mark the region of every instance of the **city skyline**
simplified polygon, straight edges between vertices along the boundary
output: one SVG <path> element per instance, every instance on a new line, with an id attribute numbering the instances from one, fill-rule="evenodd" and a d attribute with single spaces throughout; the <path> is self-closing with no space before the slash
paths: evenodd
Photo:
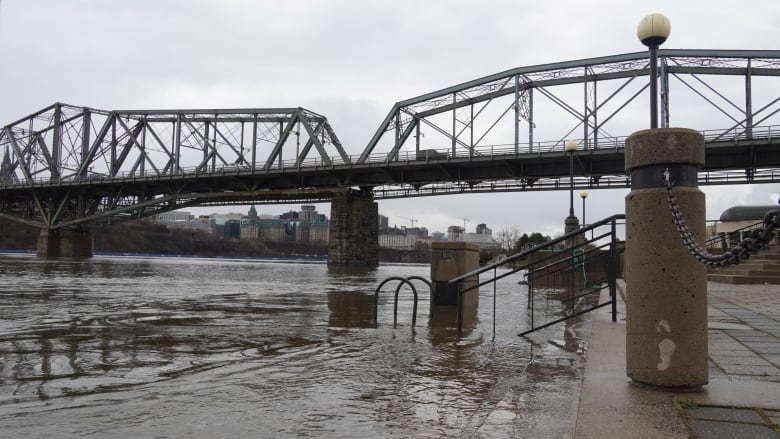
<path id="1" fill-rule="evenodd" d="M 329 222 L 329 213 L 321 212 L 319 206 L 326 206 L 329 210 L 329 204 L 325 203 L 314 203 L 308 204 L 296 205 L 302 209 L 298 210 L 292 207 L 278 211 L 264 211 L 262 208 L 266 206 L 280 207 L 277 205 L 262 205 L 254 204 L 242 205 L 239 207 L 246 207 L 248 212 L 234 211 L 212 211 L 209 212 L 209 207 L 201 207 L 194 209 L 184 209 L 171 212 L 173 214 L 186 215 L 190 215 L 194 218 L 203 217 L 213 217 L 216 215 L 228 216 L 232 215 L 239 217 L 247 216 L 248 213 L 253 207 L 259 217 L 279 218 L 291 212 L 299 213 L 304 210 L 303 207 L 314 206 L 313 210 L 326 218 Z M 447 234 L 447 230 L 454 226 L 461 227 L 466 231 L 463 233 L 473 233 L 480 234 L 479 226 L 485 226 L 492 236 L 496 231 L 488 222 L 474 220 L 472 229 L 461 224 L 451 224 L 441 229 L 433 229 L 427 225 L 421 220 L 403 217 L 395 217 L 399 222 L 392 222 L 393 217 L 385 215 L 380 211 L 378 216 L 388 218 L 388 228 L 405 229 L 426 229 L 430 235 L 437 233 Z M 232 206 L 229 208 L 234 209 L 240 206 Z M 472 221 L 468 219 L 468 225 L 471 225 Z M 526 231 L 530 234 L 536 231 Z M 283 205 L 286 207 L 295 205 Z M 413 219 L 414 225 L 410 225 Z M 404 223 L 410 223 L 408 226 Z M 157 215 L 160 216 L 167 214 Z"/>

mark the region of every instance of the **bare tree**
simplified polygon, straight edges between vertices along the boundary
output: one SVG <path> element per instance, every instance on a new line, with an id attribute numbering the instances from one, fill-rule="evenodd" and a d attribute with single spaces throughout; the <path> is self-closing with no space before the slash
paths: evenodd
<path id="1" fill-rule="evenodd" d="M 500 243 L 503 250 L 507 252 L 511 252 L 515 246 L 515 244 L 519 238 L 520 233 L 516 226 L 510 226 L 499 231 L 497 235 L 499 243 Z"/>

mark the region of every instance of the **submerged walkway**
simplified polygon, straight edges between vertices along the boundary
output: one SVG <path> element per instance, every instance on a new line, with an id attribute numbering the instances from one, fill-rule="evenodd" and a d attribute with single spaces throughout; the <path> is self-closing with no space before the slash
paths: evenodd
<path id="1" fill-rule="evenodd" d="M 625 374 L 625 297 L 619 297 L 618 322 L 611 322 L 608 308 L 596 310 L 593 320 L 591 344 L 587 354 L 583 385 L 577 410 L 574 437 L 579 438 L 780 438 L 780 285 L 733 285 L 708 282 L 710 383 L 701 389 L 685 391 L 649 388 L 634 384 Z"/>

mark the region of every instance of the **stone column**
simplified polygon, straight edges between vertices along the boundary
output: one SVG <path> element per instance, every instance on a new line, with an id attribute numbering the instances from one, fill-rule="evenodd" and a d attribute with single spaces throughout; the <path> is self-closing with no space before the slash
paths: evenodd
<path id="1" fill-rule="evenodd" d="M 368 190 L 350 191 L 336 193 L 331 203 L 331 219 L 329 233 L 328 265 L 345 265 L 369 267 L 374 267 L 378 265 L 378 205 L 373 199 L 373 195 Z"/>
<path id="2" fill-rule="evenodd" d="M 478 269 L 479 265 L 479 246 L 473 243 L 459 242 L 434 242 L 432 246 L 431 267 L 431 280 L 434 285 L 434 290 L 431 296 L 430 304 L 432 309 L 436 306 L 454 306 L 458 304 L 457 295 L 461 288 L 467 290 L 474 287 L 478 282 L 478 277 L 471 278 L 464 281 L 459 285 L 449 285 L 448 281 L 462 275 Z M 464 293 L 464 308 L 477 307 L 479 300 L 479 293 L 477 288 Z"/>
<path id="3" fill-rule="evenodd" d="M 625 256 L 626 298 L 626 353 L 627 375 L 636 382 L 665 387 L 698 387 L 708 383 L 707 294 L 706 267 L 690 254 L 673 222 L 663 181 L 664 172 L 668 169 L 683 216 L 696 240 L 703 243 L 705 232 L 705 196 L 697 187 L 697 171 L 704 163 L 704 140 L 700 133 L 693 130 L 677 128 L 641 130 L 631 135 L 626 142 L 625 165 L 631 176 L 631 191 L 626 197 L 626 252 Z"/>
<path id="4" fill-rule="evenodd" d="M 471 328 L 476 321 L 479 302 L 479 289 L 475 288 L 479 281 L 478 276 L 467 279 L 460 283 L 450 285 L 449 280 L 479 269 L 479 246 L 473 243 L 459 242 L 434 242 L 432 246 L 431 265 L 431 279 L 433 286 L 430 299 L 430 320 L 432 324 L 449 326 L 456 322 L 458 331 L 462 331 L 464 327 Z"/>
<path id="5" fill-rule="evenodd" d="M 93 256 L 94 246 L 94 241 L 90 232 L 86 231 L 42 229 L 39 234 L 36 253 L 38 257 L 47 258 L 67 257 L 78 258 L 89 258 Z"/>

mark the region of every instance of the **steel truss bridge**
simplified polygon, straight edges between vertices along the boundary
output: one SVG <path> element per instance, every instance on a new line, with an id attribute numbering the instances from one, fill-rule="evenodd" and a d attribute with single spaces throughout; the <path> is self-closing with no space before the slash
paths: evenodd
<path id="1" fill-rule="evenodd" d="M 482 192 L 569 189 L 569 162 L 573 159 L 575 188 L 628 188 L 623 160 L 625 135 L 647 126 L 649 53 L 641 52 L 512 69 L 396 103 L 359 156 L 348 154 L 325 117 L 303 108 L 106 111 L 57 103 L 0 129 L 0 217 L 44 228 L 59 229 L 139 218 L 192 206 L 261 203 L 291 203 L 329 201 L 335 193 L 353 190 L 372 192 L 377 199 Z M 700 185 L 780 182 L 780 51 L 659 50 L 660 124 L 701 128 L 706 140 L 706 166 L 699 173 Z M 570 157 L 563 149 L 565 140 L 577 140 L 580 148 Z"/>

